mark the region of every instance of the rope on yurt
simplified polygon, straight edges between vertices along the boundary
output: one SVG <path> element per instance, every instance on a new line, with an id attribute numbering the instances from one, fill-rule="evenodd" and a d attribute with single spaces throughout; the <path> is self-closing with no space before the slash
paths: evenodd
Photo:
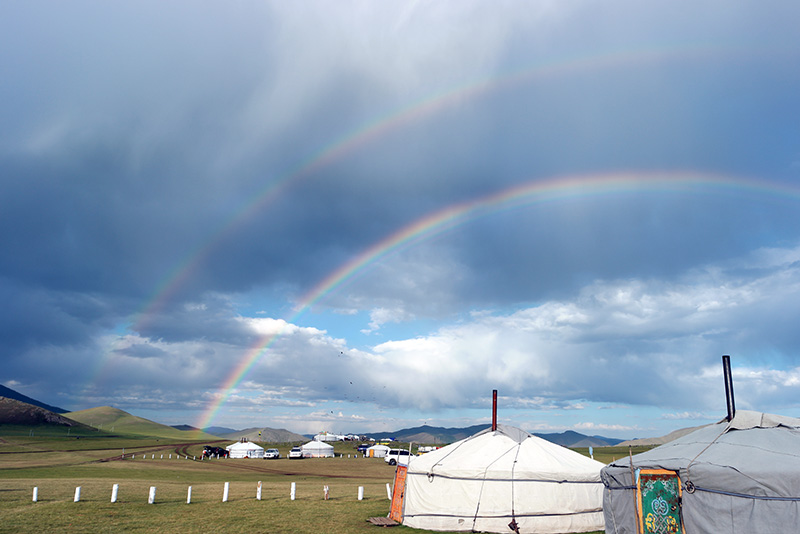
<path id="1" fill-rule="evenodd" d="M 513 448 L 513 447 L 500 455 L 493 461 L 487 465 L 484 471 L 482 480 L 481 481 L 481 486 L 476 504 L 475 515 L 474 513 L 472 531 L 474 532 L 475 530 L 477 519 L 479 515 L 483 491 L 488 478 L 488 472 L 492 465 L 508 454 Z M 512 468 L 512 494 L 513 492 L 513 466 Z M 521 444 L 516 445 L 517 449 L 517 455 Z M 512 503 L 512 520 L 513 518 L 513 501 Z M 515 456 L 515 464 L 516 462 L 516 454 Z"/>
<path id="2" fill-rule="evenodd" d="M 705 452 L 719 439 L 730 429 L 733 421 L 731 419 L 728 423 L 723 431 L 716 437 L 705 447 L 688 463 L 686 468 L 687 480 L 687 484 L 691 482 L 690 469 L 691 465 Z"/>
<path id="3" fill-rule="evenodd" d="M 516 521 L 515 508 L 515 471 L 517 462 L 521 447 L 521 443 L 518 443 L 516 452 L 512 466 L 511 479 L 511 509 L 512 521 L 508 524 L 509 528 L 513 530 L 517 534 L 519 534 L 519 528 Z"/>

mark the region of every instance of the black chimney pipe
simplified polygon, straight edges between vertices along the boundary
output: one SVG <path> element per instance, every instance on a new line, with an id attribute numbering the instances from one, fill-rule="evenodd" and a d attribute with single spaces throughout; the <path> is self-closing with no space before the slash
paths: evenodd
<path id="1" fill-rule="evenodd" d="M 496 388 L 493 392 L 493 396 L 492 419 L 492 431 L 497 431 L 497 392 Z"/>
<path id="2" fill-rule="evenodd" d="M 727 407 L 727 419 L 730 423 L 735 415 L 735 409 L 732 374 L 729 355 L 723 355 L 722 357 L 725 388 Z"/>

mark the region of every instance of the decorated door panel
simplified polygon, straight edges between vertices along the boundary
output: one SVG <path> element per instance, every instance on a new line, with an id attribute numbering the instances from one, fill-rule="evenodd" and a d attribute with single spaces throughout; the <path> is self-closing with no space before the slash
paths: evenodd
<path id="1" fill-rule="evenodd" d="M 402 523 L 403 515 L 403 508 L 405 493 L 405 488 L 407 472 L 407 466 L 397 464 L 394 485 L 392 495 L 392 499 L 390 513 L 389 517 L 393 520 L 399 523 Z"/>
<path id="2" fill-rule="evenodd" d="M 655 469 L 639 469 L 637 473 L 637 502 L 640 534 L 684 534 L 681 522 L 681 486 L 680 479 L 675 471 Z"/>

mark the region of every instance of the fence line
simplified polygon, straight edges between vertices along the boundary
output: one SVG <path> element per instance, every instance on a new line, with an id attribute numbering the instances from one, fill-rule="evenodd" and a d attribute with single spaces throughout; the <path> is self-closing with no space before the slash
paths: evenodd
<path id="1" fill-rule="evenodd" d="M 110 503 L 117 503 L 119 494 L 120 484 L 113 483 Z M 156 500 L 157 486 L 150 486 L 147 502 L 149 504 L 155 504 Z M 224 503 L 229 501 L 230 482 L 224 482 L 222 502 Z M 290 483 L 289 499 L 293 501 L 296 500 L 296 496 L 297 486 L 295 481 Z M 73 502 L 77 503 L 81 502 L 82 486 L 76 486 L 73 498 Z M 329 500 L 331 492 L 330 486 L 326 484 L 322 486 L 323 494 L 322 500 Z M 258 481 L 256 485 L 256 500 L 262 501 L 262 481 Z M 356 497 L 357 501 L 364 501 L 364 486 L 358 486 Z M 33 487 L 32 500 L 35 503 L 39 501 L 39 486 Z M 188 486 L 186 504 L 191 504 L 192 500 L 192 485 Z M 386 483 L 388 497 L 391 501 L 390 485 Z"/>

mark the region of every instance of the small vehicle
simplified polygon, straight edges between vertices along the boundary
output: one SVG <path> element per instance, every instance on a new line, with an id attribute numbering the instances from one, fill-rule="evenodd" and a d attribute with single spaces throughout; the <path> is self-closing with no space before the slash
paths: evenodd
<path id="1" fill-rule="evenodd" d="M 302 459 L 303 457 L 303 452 L 301 447 L 297 446 L 292 448 L 289 453 L 288 456 L 289 459 Z"/>
<path id="2" fill-rule="evenodd" d="M 385 462 L 393 466 L 398 464 L 403 465 L 407 465 L 410 457 L 410 453 L 408 450 L 398 449 L 390 449 L 384 459 Z"/>
<path id="3" fill-rule="evenodd" d="M 270 448 L 265 451 L 264 459 L 279 459 L 280 457 L 280 453 L 278 449 Z"/>
<path id="4" fill-rule="evenodd" d="M 365 444 L 359 444 L 357 448 L 358 452 L 365 453 L 366 451 L 370 446 L 371 445 Z"/>
<path id="5" fill-rule="evenodd" d="M 205 446 L 202 455 L 205 458 L 229 458 L 229 451 L 223 448 L 214 446 Z"/>

